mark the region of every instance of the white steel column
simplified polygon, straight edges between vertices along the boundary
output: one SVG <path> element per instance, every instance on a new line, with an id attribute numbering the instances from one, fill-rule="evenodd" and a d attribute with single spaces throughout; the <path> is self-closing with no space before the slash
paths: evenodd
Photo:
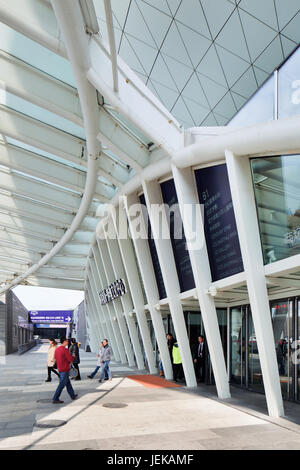
<path id="1" fill-rule="evenodd" d="M 159 217 L 154 217 L 151 208 L 152 203 L 162 206 L 164 204 L 160 186 L 157 181 L 153 181 L 149 182 L 143 181 L 143 189 L 156 247 L 164 282 L 171 314 L 176 336 L 179 346 L 182 363 L 186 381 L 188 387 L 196 387 L 197 384 L 190 346 L 186 328 L 183 311 L 179 296 L 180 294 L 180 289 L 171 241 L 170 238 L 163 240 L 160 231 Z M 165 213 L 162 218 L 162 233 L 169 233 L 169 227 Z"/>
<path id="2" fill-rule="evenodd" d="M 236 157 L 231 151 L 225 151 L 226 160 L 231 191 L 233 204 L 237 225 L 247 285 L 260 360 L 269 415 L 275 417 L 283 416 L 284 412 L 276 353 L 271 318 L 265 275 L 260 236 L 255 203 L 249 157 Z"/>
<path id="3" fill-rule="evenodd" d="M 157 369 L 155 363 L 154 352 L 146 317 L 144 305 L 144 298 L 139 275 L 138 270 L 136 265 L 136 261 L 131 240 L 129 239 L 127 219 L 124 208 L 119 206 L 112 213 L 112 217 L 117 235 L 121 257 L 126 273 L 129 287 L 142 339 L 149 368 L 150 374 L 157 374 Z M 126 227 L 127 238 L 123 237 L 119 238 L 119 228 L 118 223 L 124 223 Z M 120 215 L 122 215 L 122 221 L 120 221 Z"/>
<path id="4" fill-rule="evenodd" d="M 113 303 L 115 310 L 120 330 L 126 353 L 128 361 L 129 366 L 135 367 L 135 363 L 134 356 L 133 352 L 123 311 L 120 299 L 116 299 L 111 303 Z M 109 254 L 108 248 L 105 240 L 98 239 L 98 244 L 101 254 L 108 284 L 110 284 L 115 281 L 114 275 Z"/>
<path id="5" fill-rule="evenodd" d="M 99 285 L 99 290 L 97 290 L 96 294 L 98 301 L 99 309 L 101 312 L 103 320 L 106 324 L 107 328 L 108 336 L 113 350 L 114 360 L 118 362 L 120 361 L 119 349 L 118 348 L 117 343 L 114 332 L 112 327 L 111 320 L 109 313 L 106 307 L 106 305 L 102 305 L 99 296 L 99 291 L 104 287 L 101 281 L 97 264 L 97 260 L 95 254 L 95 248 L 97 245 L 92 246 L 92 250 L 94 257 L 94 266 L 95 264 L 94 278 L 97 288 Z"/>
<path id="6" fill-rule="evenodd" d="M 120 297 L 121 304 L 122 304 L 125 317 L 131 341 L 135 355 L 138 369 L 143 370 L 145 369 L 145 366 L 140 341 L 139 341 L 137 328 L 133 316 L 133 306 L 129 290 L 125 294 Z M 128 284 L 126 275 L 120 253 L 119 248 L 118 241 L 115 239 L 111 239 L 107 236 L 106 240 L 109 252 L 115 279 L 124 279 L 125 283 Z"/>
<path id="7" fill-rule="evenodd" d="M 90 258 L 89 260 L 90 274 L 90 283 L 91 285 L 93 298 L 97 313 L 97 316 L 98 320 L 101 318 L 102 329 L 104 336 L 102 339 L 107 338 L 110 340 L 112 339 L 108 337 L 109 334 L 106 322 L 106 318 L 103 318 L 102 314 L 101 309 L 100 299 L 99 299 L 97 286 L 95 276 L 96 267 L 95 266 L 94 260 Z"/>
<path id="8" fill-rule="evenodd" d="M 99 348 L 99 342 L 98 340 L 96 331 L 98 331 L 90 324 L 93 322 L 92 318 L 94 315 L 94 307 L 92 302 L 90 298 L 90 294 L 88 294 L 87 297 L 88 302 L 89 306 L 89 314 L 90 314 L 88 318 L 89 326 L 89 331 L 91 342 L 91 347 L 92 351 L 97 351 L 97 348 Z"/>
<path id="9" fill-rule="evenodd" d="M 181 170 L 173 166 L 172 170 L 180 209 L 193 273 L 202 317 L 214 375 L 218 396 L 223 399 L 230 397 L 228 378 L 220 334 L 216 309 L 213 298 L 207 293 L 212 281 L 205 239 L 203 221 L 201 215 L 200 206 L 193 172 L 191 168 Z M 197 225 L 198 232 L 196 235 L 197 239 L 193 238 L 193 215 L 195 223 L 195 210 L 198 210 Z M 188 210 L 187 205 L 194 208 L 194 211 Z"/>
<path id="10" fill-rule="evenodd" d="M 112 302 L 110 302 L 105 305 L 108 315 L 110 319 L 112 328 L 115 336 L 116 342 L 120 357 L 121 363 L 126 364 L 127 362 L 126 354 L 121 334 L 114 307 Z M 109 283 L 108 283 L 104 269 L 100 251 L 99 247 L 97 242 L 93 247 L 94 256 L 97 261 L 97 265 L 100 281 L 103 288 L 107 287 Z"/>
<path id="11" fill-rule="evenodd" d="M 91 309 L 92 309 L 91 305 L 87 292 L 86 293 L 86 297 L 87 313 L 86 322 L 88 339 L 91 350 L 91 351 L 95 351 L 95 340 L 93 331 L 91 330 L 90 323 L 91 319 L 90 321 Z"/>
<path id="12" fill-rule="evenodd" d="M 98 338 L 98 342 L 97 340 L 98 344 L 103 334 L 105 334 L 105 329 L 103 324 L 104 323 L 98 320 L 100 320 L 99 316 L 98 307 L 95 300 L 94 291 L 94 287 L 93 283 L 92 274 L 91 272 L 88 272 L 88 280 L 90 289 L 89 292 L 89 296 L 91 301 L 94 308 L 94 313 L 93 317 L 94 325 L 95 330 L 97 330 Z"/>
<path id="13" fill-rule="evenodd" d="M 91 322 L 95 323 L 94 322 L 95 315 L 95 308 L 92 300 L 90 287 L 88 285 L 87 290 L 87 300 L 89 307 L 89 318 L 88 316 L 90 331 L 91 338 L 93 341 L 93 349 L 96 350 L 97 346 L 99 343 L 99 341 L 97 341 L 97 327 L 95 328 L 91 328 L 92 327 Z"/>
<path id="14" fill-rule="evenodd" d="M 172 366 L 168 349 L 166 335 L 160 311 L 156 310 L 155 306 L 159 303 L 159 295 L 150 251 L 147 239 L 141 238 L 137 231 L 137 227 L 134 223 L 134 218 L 136 214 L 130 211 L 131 207 L 136 206 L 137 210 L 140 203 L 138 198 L 135 194 L 131 194 L 124 199 L 126 212 L 130 230 L 135 249 L 138 262 L 147 298 L 149 311 L 151 318 L 155 335 L 159 350 L 161 360 L 163 365 L 164 375 L 167 380 L 172 380 L 173 376 Z M 144 233 L 148 233 L 140 213 L 139 221 L 143 225 Z"/>

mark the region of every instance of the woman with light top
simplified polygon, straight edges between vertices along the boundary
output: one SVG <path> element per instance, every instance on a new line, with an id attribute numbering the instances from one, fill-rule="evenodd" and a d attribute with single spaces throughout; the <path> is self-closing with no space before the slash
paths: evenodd
<path id="1" fill-rule="evenodd" d="M 100 342 L 100 346 L 99 351 L 97 355 L 97 365 L 95 369 L 91 374 L 87 376 L 88 378 L 93 379 L 94 377 L 102 366 L 103 366 L 103 346 L 104 348 L 103 342 Z M 105 380 L 109 379 L 108 378 L 108 376 L 106 374 Z"/>
<path id="2" fill-rule="evenodd" d="M 49 345 L 47 362 L 48 376 L 45 382 L 51 382 L 51 372 L 55 373 L 59 378 L 59 374 L 55 369 L 56 364 L 55 357 L 55 351 L 58 345 L 54 338 L 50 338 L 49 341 L 50 345 Z"/>

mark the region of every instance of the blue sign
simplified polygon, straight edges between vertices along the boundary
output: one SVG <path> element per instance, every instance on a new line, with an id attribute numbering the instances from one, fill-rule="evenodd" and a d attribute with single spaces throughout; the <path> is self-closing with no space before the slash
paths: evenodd
<path id="1" fill-rule="evenodd" d="M 54 311 L 49 311 L 31 310 L 33 311 L 29 311 L 29 317 L 32 323 L 49 323 L 53 324 L 58 323 L 68 323 L 72 322 L 73 315 L 73 311 L 72 310 Z"/>

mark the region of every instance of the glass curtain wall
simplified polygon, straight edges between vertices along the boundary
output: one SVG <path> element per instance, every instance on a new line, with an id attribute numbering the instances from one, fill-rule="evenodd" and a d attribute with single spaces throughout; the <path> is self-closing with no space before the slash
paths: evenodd
<path id="1" fill-rule="evenodd" d="M 282 393 L 283 399 L 294 401 L 300 401 L 300 300 L 297 298 L 278 300 L 270 302 L 270 312 L 273 329 L 275 348 Z M 264 393 L 264 388 L 255 331 L 251 313 L 250 306 L 245 306 L 232 308 L 230 314 L 230 382 L 243 388 Z"/>
<path id="2" fill-rule="evenodd" d="M 264 259 L 265 265 L 300 253 L 300 155 L 286 155 L 263 158 L 257 158 L 251 159 L 251 165 L 255 197 Z"/>

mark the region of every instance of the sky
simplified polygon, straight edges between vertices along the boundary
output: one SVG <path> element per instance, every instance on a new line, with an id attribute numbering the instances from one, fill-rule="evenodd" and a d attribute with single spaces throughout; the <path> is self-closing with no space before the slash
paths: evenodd
<path id="1" fill-rule="evenodd" d="M 59 289 L 28 286 L 17 286 L 12 290 L 27 310 L 72 310 L 76 308 L 78 304 L 80 304 L 84 298 L 84 291 Z"/>

